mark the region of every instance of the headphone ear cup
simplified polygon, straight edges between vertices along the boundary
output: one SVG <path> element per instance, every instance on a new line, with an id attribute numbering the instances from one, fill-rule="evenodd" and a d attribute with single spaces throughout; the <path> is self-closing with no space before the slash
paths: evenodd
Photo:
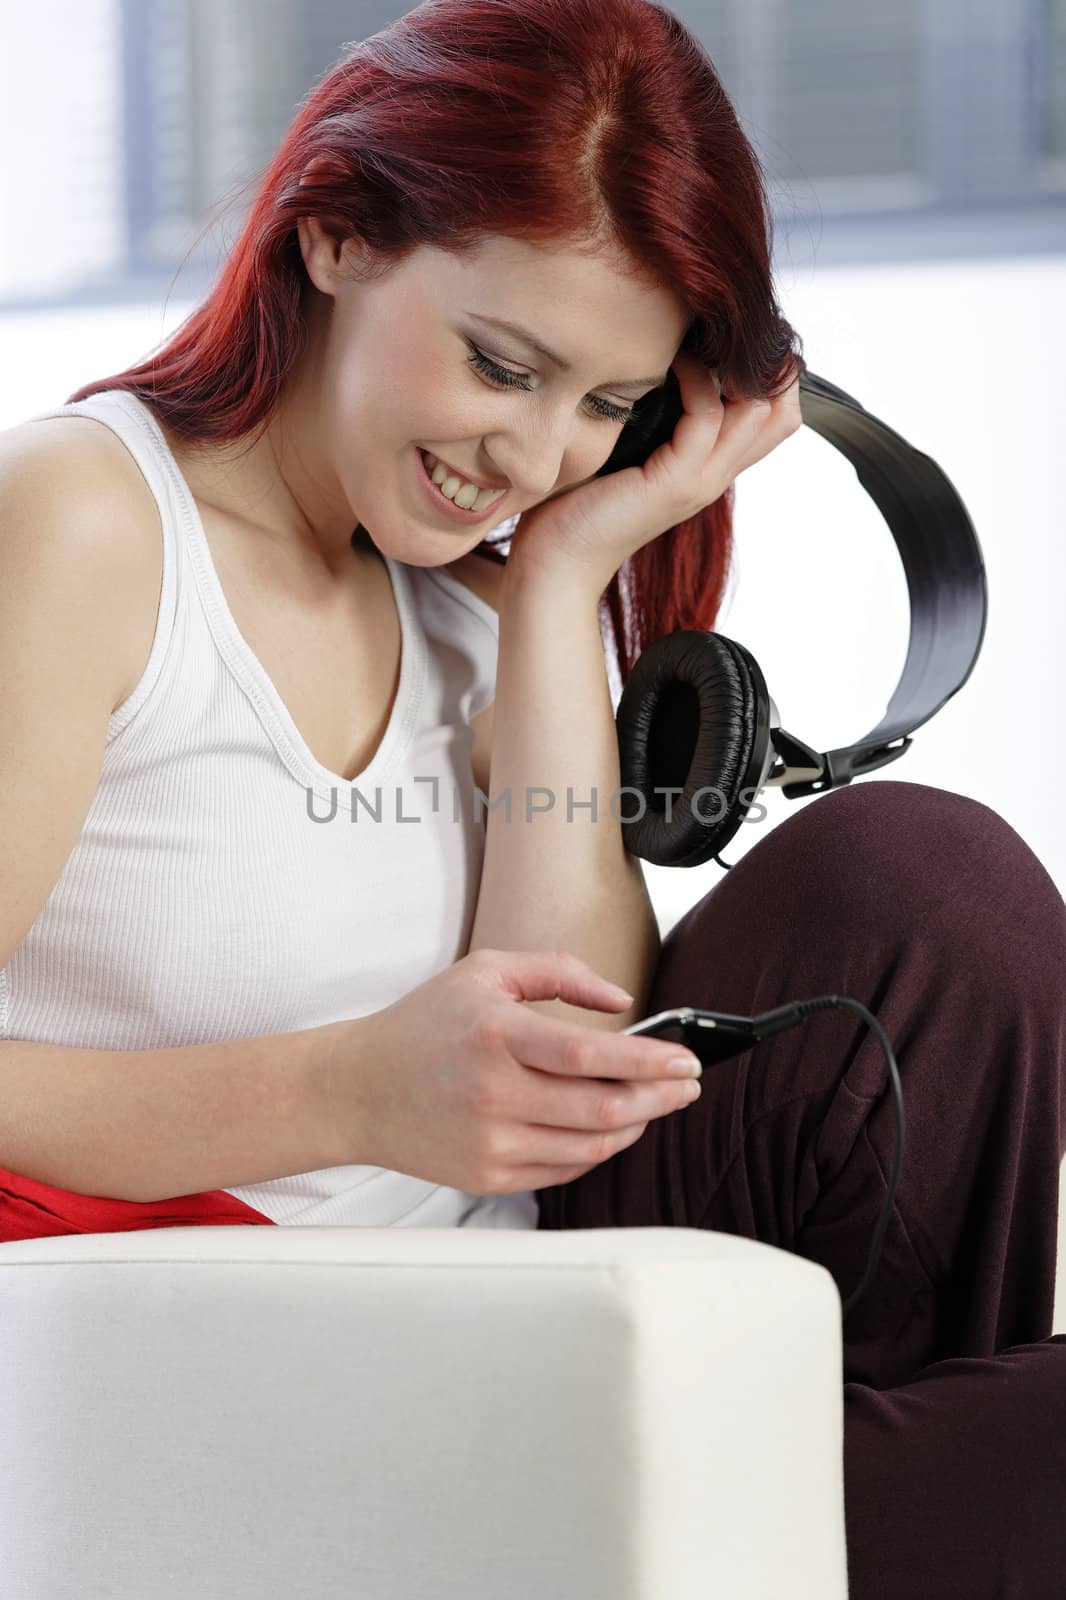
<path id="1" fill-rule="evenodd" d="M 616 713 L 622 787 L 639 795 L 641 814 L 631 816 L 634 795 L 624 792 L 618 799 L 623 842 L 630 853 L 658 865 L 684 867 L 699 866 L 716 855 L 733 839 L 769 768 L 771 703 L 758 662 L 743 646 L 719 633 L 682 629 L 658 639 L 642 652 L 627 678 Z M 681 790 L 680 794 L 655 793 L 657 789 Z"/>

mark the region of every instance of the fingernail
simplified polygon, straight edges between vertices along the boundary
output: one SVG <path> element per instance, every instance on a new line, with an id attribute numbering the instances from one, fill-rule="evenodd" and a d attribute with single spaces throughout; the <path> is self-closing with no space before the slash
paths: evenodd
<path id="1" fill-rule="evenodd" d="M 672 1077 L 699 1077 L 702 1073 L 702 1064 L 693 1056 L 673 1057 L 667 1062 L 666 1069 L 667 1074 Z"/>
<path id="2" fill-rule="evenodd" d="M 619 997 L 624 999 L 628 1002 L 632 1002 L 635 997 L 619 985 L 615 984 L 609 980 L 607 980 L 608 985 Z"/>

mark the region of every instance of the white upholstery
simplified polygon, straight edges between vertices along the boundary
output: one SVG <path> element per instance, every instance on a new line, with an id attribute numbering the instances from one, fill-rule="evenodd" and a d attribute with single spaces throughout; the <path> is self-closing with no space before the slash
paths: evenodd
<path id="1" fill-rule="evenodd" d="M 573 1231 L 227 1226 L 57 1237 L 0 1244 L 0 1434 L 4 1467 L 0 1504 L 0 1590 L 15 1600 L 451 1600 L 843 1600 L 847 1596 L 842 1465 L 843 1411 L 840 1297 L 826 1269 L 766 1244 L 697 1229 L 641 1228 Z"/>

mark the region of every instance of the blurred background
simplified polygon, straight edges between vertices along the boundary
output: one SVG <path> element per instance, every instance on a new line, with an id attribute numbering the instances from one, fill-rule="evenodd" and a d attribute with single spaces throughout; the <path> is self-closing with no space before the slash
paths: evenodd
<path id="1" fill-rule="evenodd" d="M 775 272 L 782 309 L 803 337 L 808 363 L 940 463 L 959 492 L 978 530 L 988 573 L 991 607 L 982 653 L 969 680 L 899 760 L 871 778 L 927 783 L 970 795 L 996 809 L 1022 834 L 1066 892 L 1055 706 L 1066 654 L 1060 617 L 1066 569 L 1052 477 L 1066 421 L 1058 380 L 1066 352 L 1066 0 L 694 0 L 670 6 L 708 49 L 765 169 L 775 210 Z M 0 0 L 0 428 L 62 403 L 76 386 L 137 360 L 170 335 L 206 291 L 241 222 L 258 178 L 302 98 L 345 49 L 412 8 L 375 0 Z M 891 537 L 845 460 L 805 428 L 737 481 L 737 566 L 718 628 L 755 652 L 787 729 L 822 750 L 858 738 L 880 721 L 903 664 L 909 627 L 906 588 Z M 646 868 L 664 933 L 722 874 L 715 863 L 689 871 Z M 765 822 L 745 824 L 723 856 L 731 864 L 802 801 L 767 790 Z"/>

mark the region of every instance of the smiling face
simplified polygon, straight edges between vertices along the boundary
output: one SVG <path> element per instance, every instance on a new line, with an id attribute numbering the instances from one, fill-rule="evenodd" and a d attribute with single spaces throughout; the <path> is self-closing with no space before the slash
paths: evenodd
<path id="1" fill-rule="evenodd" d="M 662 382 L 688 328 L 690 315 L 678 298 L 629 274 L 625 258 L 604 249 L 592 257 L 575 248 L 544 248 L 492 235 L 462 258 L 425 246 L 377 280 L 361 279 L 349 245 L 343 250 L 313 219 L 302 219 L 298 229 L 307 273 L 308 347 L 269 424 L 270 453 L 279 472 L 271 497 L 278 526 L 285 517 L 305 543 L 312 534 L 331 561 L 340 560 L 359 521 L 381 552 L 410 564 L 431 566 L 453 561 L 475 547 L 498 524 L 594 476 L 610 456 L 633 402 Z M 476 482 L 508 492 L 481 517 L 460 517 L 425 489 L 420 448 Z M 558 363 L 487 318 L 518 324 L 560 359 Z"/>

